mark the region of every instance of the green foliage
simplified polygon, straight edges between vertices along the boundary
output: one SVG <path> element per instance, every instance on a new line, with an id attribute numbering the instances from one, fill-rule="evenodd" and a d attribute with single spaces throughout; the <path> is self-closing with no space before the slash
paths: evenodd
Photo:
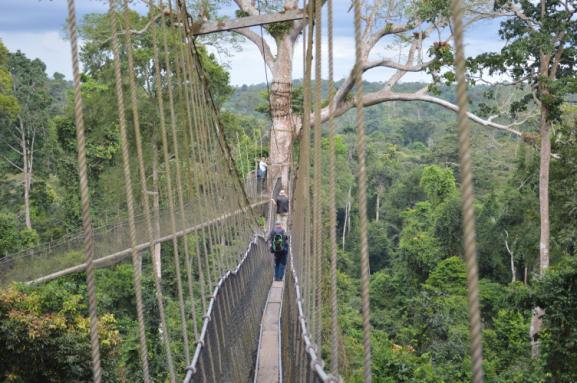
<path id="1" fill-rule="evenodd" d="M 518 1 L 508 2 L 500 0 L 495 3 L 495 10 L 504 11 L 514 7 L 517 11 L 518 16 L 508 18 L 501 23 L 499 32 L 501 39 L 508 43 L 498 53 L 484 53 L 469 61 L 472 72 L 477 74 L 486 72 L 490 75 L 499 74 L 506 74 L 524 85 L 528 82 L 547 112 L 545 117 L 549 121 L 559 121 L 562 115 L 561 106 L 566 96 L 577 91 L 577 68 L 575 64 L 577 36 L 577 25 L 574 19 L 574 13 L 555 0 L 546 0 L 542 2 Z M 527 96 L 513 105 L 512 112 L 524 111 L 532 101 L 532 96 L 529 91 Z M 546 71 L 540 70 L 543 64 Z"/>
<path id="2" fill-rule="evenodd" d="M 0 344 L 5 345 L 0 363 L 0 375 L 3 381 L 18 382 L 43 381 L 58 382 L 90 382 L 92 378 L 90 358 L 90 343 L 88 333 L 89 321 L 85 314 L 85 308 L 80 295 L 72 294 L 63 289 L 52 286 L 36 291 L 26 291 L 13 286 L 0 292 Z M 98 330 L 101 344 L 101 353 L 105 367 L 113 365 L 120 343 L 117 321 L 113 315 L 104 313 L 100 317 Z M 109 379 L 109 373 L 104 377 Z"/>
<path id="3" fill-rule="evenodd" d="M 424 166 L 420 183 L 420 187 L 424 190 L 434 207 L 443 202 L 448 198 L 456 193 L 456 184 L 455 179 L 451 170 L 447 168 L 442 168 L 436 165 Z"/>
<path id="4" fill-rule="evenodd" d="M 19 248 L 19 238 L 16 220 L 16 217 L 10 214 L 2 213 L 0 216 L 0 257 L 4 257 L 4 256 L 13 252 Z"/>
<path id="5" fill-rule="evenodd" d="M 454 257 L 450 257 L 440 262 L 430 275 L 426 282 L 425 287 L 439 293 L 456 294 L 464 295 L 466 288 L 466 276 L 464 264 L 460 258 Z"/>
<path id="6" fill-rule="evenodd" d="M 577 260 L 573 257 L 565 257 L 559 264 L 552 267 L 536 285 L 536 303 L 545 310 L 546 314 L 544 318 L 546 326 L 542 341 L 545 365 L 545 369 L 551 377 L 551 381 L 558 382 L 573 382 L 577 376 L 577 365 L 573 362 L 577 356 L 577 323 L 574 319 L 577 315 L 577 300 L 575 292 L 577 288 Z"/>
<path id="7" fill-rule="evenodd" d="M 9 52 L 0 39 L 0 121 L 10 121 L 14 119 L 20 110 L 17 98 L 13 95 L 13 81 L 10 73 L 8 67 Z"/>
<path id="8" fill-rule="evenodd" d="M 407 263 L 416 275 L 422 280 L 426 279 L 429 273 L 436 265 L 441 260 L 442 256 L 439 242 L 431 233 L 430 228 L 432 225 L 432 208 L 429 202 L 420 202 L 416 204 L 415 208 L 406 210 L 403 214 L 404 220 L 404 226 L 400 236 L 399 245 L 400 252 Z"/>

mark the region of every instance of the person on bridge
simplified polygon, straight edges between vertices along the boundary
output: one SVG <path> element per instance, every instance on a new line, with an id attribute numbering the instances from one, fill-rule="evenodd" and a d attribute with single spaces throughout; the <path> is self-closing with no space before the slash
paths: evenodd
<path id="1" fill-rule="evenodd" d="M 276 204 L 276 221 L 281 222 L 283 229 L 287 230 L 288 215 L 289 209 L 289 200 L 284 189 L 281 189 L 276 199 L 272 201 Z"/>
<path id="2" fill-rule="evenodd" d="M 257 176 L 257 193 L 261 193 L 265 191 L 266 191 L 266 187 L 267 171 L 268 166 L 265 157 L 260 157 L 262 158 L 258 161 L 256 174 Z"/>
<path id="3" fill-rule="evenodd" d="M 289 246 L 289 239 L 281 223 L 283 222 L 277 221 L 274 228 L 269 236 L 270 248 L 271 251 L 274 255 L 275 266 L 274 279 L 276 281 L 281 281 L 283 278 L 284 272 L 287 262 Z"/>

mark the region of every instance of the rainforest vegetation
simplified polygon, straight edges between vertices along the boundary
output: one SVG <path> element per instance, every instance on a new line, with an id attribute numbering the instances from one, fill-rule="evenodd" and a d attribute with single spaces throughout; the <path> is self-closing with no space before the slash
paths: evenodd
<path id="1" fill-rule="evenodd" d="M 471 382 L 468 331 L 466 275 L 461 244 L 462 228 L 455 114 L 432 103 L 391 101 L 365 108 L 367 142 L 370 290 L 374 382 Z M 475 198 L 485 374 L 488 382 L 577 382 L 577 108 L 568 89 L 552 107 L 557 116 L 551 120 L 550 207 L 550 268 L 540 277 L 539 250 L 539 195 L 540 143 L 538 118 L 522 125 L 523 137 L 472 124 Z M 42 244 L 59 242 L 77 234 L 81 227 L 71 85 L 60 73 L 48 74 L 43 62 L 0 47 L 0 262 Z M 15 283 L 0 286 L 0 382 L 91 382 L 86 286 L 83 273 L 32 286 Z M 121 176 L 122 168 L 112 69 L 100 40 L 106 17 L 92 14 L 83 20 L 82 85 L 86 114 L 88 158 L 94 226 L 99 227 L 122 221 L 126 213 Z M 355 119 L 353 110 L 337 118 L 337 186 L 338 280 L 341 374 L 346 382 L 362 382 L 362 323 L 358 293 L 360 284 Z M 204 69 L 210 73 L 212 93 L 221 113 L 221 119 L 239 174 L 250 178 L 257 158 L 269 152 L 267 84 L 231 87 L 227 70 L 201 48 Z M 126 262 L 96 272 L 103 362 L 106 382 L 139 382 L 138 330 L 135 315 L 131 264 Z M 469 88 L 471 110 L 488 116 L 495 106 L 495 94 L 511 94 L 524 109 L 537 107 L 524 98 L 523 89 L 476 84 Z M 148 321 L 151 374 L 159 381 L 164 376 L 159 323 Z M 178 316 L 173 266 L 165 262 L 162 280 L 168 318 Z M 143 293 L 149 318 L 158 317 L 149 258 L 143 260 Z M 530 324 L 534 307 L 545 309 L 539 356 L 532 357 Z M 150 71 L 150 40 L 143 34 L 137 56 L 138 71 Z M 302 114 L 302 82 L 293 83 L 293 111 Z M 455 99 L 453 84 L 437 83 L 435 91 L 449 101 Z M 427 84 L 402 82 L 394 86 L 397 92 L 415 92 Z M 143 83 L 139 102 L 145 111 L 150 103 L 151 84 Z M 365 82 L 366 92 L 380 89 L 384 84 Z M 320 284 L 328 302 L 329 279 Z M 135 14 L 133 23 L 144 25 L 146 18 Z M 481 58 L 471 64 L 474 70 L 489 59 Z M 161 257 L 170 258 L 171 248 L 165 247 Z M 9 271 L 9 262 L 3 262 L 0 272 Z M 329 358 L 328 340 L 321 351 Z M 328 306 L 322 316 L 329 323 Z M 184 347 L 175 339 L 173 349 Z M 176 331 L 177 321 L 168 322 Z"/>

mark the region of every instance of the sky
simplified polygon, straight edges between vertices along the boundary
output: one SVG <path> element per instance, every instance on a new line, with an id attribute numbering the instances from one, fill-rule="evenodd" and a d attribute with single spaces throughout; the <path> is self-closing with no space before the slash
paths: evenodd
<path id="1" fill-rule="evenodd" d="M 66 78 L 71 79 L 71 63 L 69 42 L 65 40 L 64 25 L 67 15 L 66 0 L 0 0 L 0 38 L 10 51 L 20 50 L 30 58 L 39 58 L 47 65 L 47 73 L 51 76 L 55 71 L 64 74 Z M 239 86 L 244 84 L 251 85 L 265 82 L 264 63 L 256 47 L 250 42 L 240 43 L 241 50 L 232 48 L 226 49 L 227 54 L 223 54 L 221 48 L 209 48 L 217 57 L 220 62 L 227 65 L 230 72 L 232 85 Z M 335 27 L 334 38 L 335 79 L 340 79 L 347 75 L 352 67 L 355 52 L 352 17 L 352 11 L 348 12 L 349 0 L 334 0 L 334 23 Z M 493 20 L 476 24 L 466 32 L 466 55 L 474 55 L 482 52 L 498 50 L 502 44 L 497 35 L 498 21 Z M 77 17 L 80 21 L 85 14 L 107 11 L 108 1 L 102 0 L 76 0 Z M 293 73 L 294 78 L 302 78 L 302 46 L 299 42 L 295 48 L 295 63 Z M 384 69 L 377 69 L 365 73 L 364 79 L 370 81 L 385 81 L 391 72 Z M 405 76 L 404 81 L 425 81 L 429 78 L 424 74 L 420 73 Z M 381 46 L 376 49 L 376 56 L 391 52 L 387 47 Z M 326 49 L 327 45 L 325 40 L 323 58 L 326 64 Z M 230 8 L 223 13 L 232 14 Z"/>

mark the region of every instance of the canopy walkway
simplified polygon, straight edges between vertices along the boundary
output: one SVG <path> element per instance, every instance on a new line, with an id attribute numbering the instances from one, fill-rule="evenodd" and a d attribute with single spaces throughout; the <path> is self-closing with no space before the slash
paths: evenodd
<path id="1" fill-rule="evenodd" d="M 149 2 L 152 33 L 153 75 L 145 80 L 154 85 L 153 95 L 145 95 L 142 88 L 143 79 L 134 70 L 134 42 L 138 37 L 131 28 L 129 2 L 110 0 L 110 67 L 114 69 L 117 110 L 121 141 L 127 217 L 121 223 L 98 229 L 92 227 L 78 49 L 74 0 L 69 0 L 69 29 L 72 53 L 75 91 L 75 110 L 83 232 L 74 238 L 7 257 L 0 266 L 1 284 L 16 281 L 39 283 L 77 273 L 86 274 L 94 383 L 103 381 L 99 347 L 95 268 L 106 267 L 130 259 L 133 265 L 135 308 L 139 329 L 139 354 L 143 381 L 151 382 L 146 323 L 155 319 L 162 341 L 165 372 L 164 381 L 177 382 L 339 382 L 336 279 L 334 127 L 329 121 L 330 155 L 330 239 L 326 247 L 322 224 L 321 135 L 319 108 L 312 109 L 312 105 L 321 105 L 320 80 L 313 99 L 311 79 L 312 47 L 320 58 L 320 11 L 314 12 L 312 2 L 307 11 L 310 22 L 306 35 L 307 41 L 303 126 L 300 153 L 294 162 L 288 187 L 291 200 L 291 250 L 284 282 L 272 282 L 272 262 L 266 237 L 274 220 L 273 200 L 281 188 L 280 178 L 269 178 L 267 193 L 257 193 L 253 178 L 243 181 L 237 171 L 209 89 L 209 82 L 196 49 L 190 17 L 182 1 Z M 357 119 L 360 165 L 359 190 L 365 382 L 371 382 L 370 332 L 368 302 L 368 262 L 366 228 L 363 116 L 359 105 Z M 473 242 L 469 230 L 466 242 L 470 266 L 470 295 L 473 361 L 476 382 L 482 381 L 478 308 Z M 178 332 L 170 331 L 165 305 L 162 269 L 170 264 L 178 302 Z M 142 275 L 148 270 L 143 265 L 151 265 L 158 318 L 144 317 Z M 331 340 L 323 339 L 323 310 L 330 312 Z M 159 161 L 146 150 L 151 147 L 158 149 L 164 167 L 161 176 L 155 175 Z M 330 343 L 330 374 L 323 361 L 321 347 Z M 142 98 L 149 98 L 156 108 L 153 113 L 143 113 Z M 360 22 L 360 1 L 354 1 L 355 21 Z M 151 203 L 149 195 L 155 194 L 164 205 Z M 160 245 L 173 259 L 160 258 Z M 359 73 L 355 92 L 363 93 Z M 314 114 L 314 143 L 310 140 Z M 325 295 L 320 286 L 326 284 L 330 291 Z M 466 101 L 460 92 L 463 112 Z M 171 342 L 179 338 L 179 347 Z"/>

